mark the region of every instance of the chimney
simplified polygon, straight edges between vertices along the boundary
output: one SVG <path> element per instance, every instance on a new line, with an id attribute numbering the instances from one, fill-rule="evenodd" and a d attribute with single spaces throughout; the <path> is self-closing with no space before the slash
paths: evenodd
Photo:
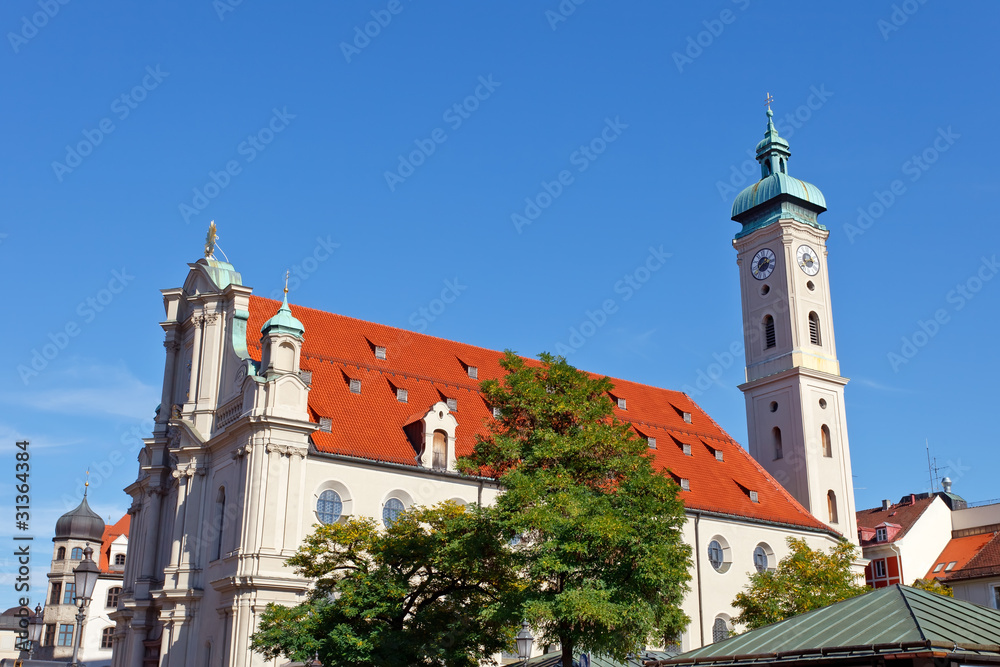
<path id="1" fill-rule="evenodd" d="M 890 509 L 892 505 L 892 501 L 885 498 L 882 502 L 882 511 L 886 511 Z"/>

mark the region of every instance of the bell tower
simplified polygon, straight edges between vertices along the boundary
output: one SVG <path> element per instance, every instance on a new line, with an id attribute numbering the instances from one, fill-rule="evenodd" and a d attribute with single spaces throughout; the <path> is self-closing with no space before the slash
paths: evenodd
<path id="1" fill-rule="evenodd" d="M 749 453 L 816 517 L 855 543 L 857 535 L 851 466 L 844 401 L 844 387 L 849 381 L 841 376 L 836 353 L 829 284 L 826 241 L 830 231 L 818 222 L 818 215 L 826 210 L 825 198 L 817 187 L 789 175 L 789 144 L 778 135 L 768 105 L 765 138 L 756 146 L 756 158 L 761 166 L 761 179 L 738 194 L 732 209 L 732 219 L 742 225 L 734 240 L 740 277 L 747 381 L 739 387 L 745 394 L 748 425 Z"/>

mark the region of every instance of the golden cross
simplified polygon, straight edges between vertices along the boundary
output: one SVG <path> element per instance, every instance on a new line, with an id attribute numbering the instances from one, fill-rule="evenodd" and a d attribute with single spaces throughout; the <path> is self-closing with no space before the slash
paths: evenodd
<path id="1" fill-rule="evenodd" d="M 284 293 L 287 294 L 288 292 L 288 281 L 290 273 L 290 272 L 286 270 L 285 282 Z"/>
<path id="2" fill-rule="evenodd" d="M 770 92 L 766 93 L 766 98 L 765 103 L 769 110 L 770 110 L 770 106 L 773 101 L 773 97 L 768 93 Z"/>

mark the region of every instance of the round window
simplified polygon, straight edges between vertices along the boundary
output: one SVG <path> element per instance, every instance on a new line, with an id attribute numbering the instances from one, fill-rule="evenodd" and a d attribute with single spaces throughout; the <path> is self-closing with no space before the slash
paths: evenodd
<path id="1" fill-rule="evenodd" d="M 331 524 L 339 520 L 342 514 L 343 507 L 341 497 L 336 491 L 330 490 L 326 490 L 321 493 L 317 502 L 317 514 L 320 521 L 324 524 Z"/>
<path id="2" fill-rule="evenodd" d="M 762 546 L 758 546 L 754 550 L 753 557 L 754 564 L 757 572 L 763 572 L 767 570 L 769 563 L 768 554 Z"/>
<path id="3" fill-rule="evenodd" d="M 709 560 L 714 569 L 720 570 L 724 562 L 724 554 L 723 549 L 719 542 L 713 539 L 709 544 L 708 549 L 708 554 Z"/>
<path id="4" fill-rule="evenodd" d="M 382 515 L 383 522 L 386 527 L 390 527 L 398 518 L 400 514 L 405 510 L 402 502 L 395 498 L 391 498 L 384 503 Z"/>

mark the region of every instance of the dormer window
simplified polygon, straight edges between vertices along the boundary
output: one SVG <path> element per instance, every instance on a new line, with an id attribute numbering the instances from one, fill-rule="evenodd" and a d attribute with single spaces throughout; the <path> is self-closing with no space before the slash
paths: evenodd
<path id="1" fill-rule="evenodd" d="M 649 448 L 654 449 L 656 449 L 656 438 L 654 437 L 647 437 L 647 441 Z"/>
<path id="2" fill-rule="evenodd" d="M 361 379 L 350 379 L 349 384 L 349 388 L 351 393 L 360 394 L 361 392 Z"/>
<path id="3" fill-rule="evenodd" d="M 759 503 L 759 499 L 758 492 L 756 491 L 751 490 L 750 492 L 749 490 L 749 495 L 751 502 L 755 503 Z"/>
<path id="4" fill-rule="evenodd" d="M 883 542 L 887 540 L 887 529 L 883 527 L 880 527 L 876 529 L 875 537 L 877 542 Z"/>
<path id="5" fill-rule="evenodd" d="M 622 410 L 626 410 L 627 409 L 626 404 L 626 399 L 624 398 L 617 398 L 617 407 Z"/>
<path id="6" fill-rule="evenodd" d="M 724 455 L 723 451 L 719 449 L 715 449 L 714 451 L 715 459 L 718 461 L 724 461 Z"/>
<path id="7" fill-rule="evenodd" d="M 498 419 L 501 417 L 502 413 L 501 409 L 498 407 L 493 407 L 492 410 L 492 414 L 494 418 Z"/>
<path id="8" fill-rule="evenodd" d="M 681 478 L 680 481 L 680 486 L 682 490 L 686 491 L 690 491 L 690 480 L 686 478 Z"/>
<path id="9" fill-rule="evenodd" d="M 692 416 L 690 412 L 684 412 L 683 411 L 682 416 L 684 422 L 689 424 L 692 423 Z"/>
<path id="10" fill-rule="evenodd" d="M 446 404 L 450 412 L 451 411 L 457 411 L 457 398 L 446 398 Z"/>
<path id="11" fill-rule="evenodd" d="M 375 346 L 375 355 L 376 359 L 385 360 L 387 357 L 386 352 L 386 348 L 383 346 Z"/>
<path id="12" fill-rule="evenodd" d="M 397 388 L 396 393 L 397 401 L 399 402 L 406 403 L 408 400 L 408 393 L 407 389 L 401 388 Z"/>
<path id="13" fill-rule="evenodd" d="M 329 433 L 332 432 L 332 418 L 328 417 L 320 417 L 319 422 L 320 431 Z"/>
<path id="14" fill-rule="evenodd" d="M 478 368 L 474 366 L 468 366 L 467 369 L 468 377 L 471 379 L 478 379 Z"/>
<path id="15" fill-rule="evenodd" d="M 682 443 L 682 451 L 684 455 L 688 456 L 692 456 L 692 448 L 690 444 L 688 444 L 684 443 L 683 445 Z"/>

